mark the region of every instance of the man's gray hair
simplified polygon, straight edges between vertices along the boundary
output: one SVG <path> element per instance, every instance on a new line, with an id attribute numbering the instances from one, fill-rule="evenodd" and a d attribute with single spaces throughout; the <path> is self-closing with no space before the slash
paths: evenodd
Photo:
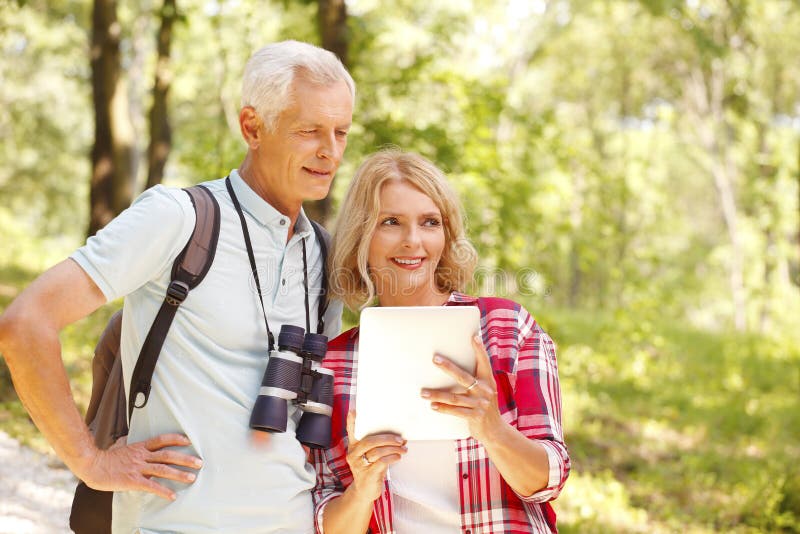
<path id="1" fill-rule="evenodd" d="M 252 106 L 264 122 L 267 130 L 272 131 L 279 114 L 292 103 L 290 89 L 295 76 L 300 73 L 313 83 L 323 86 L 328 86 L 344 80 L 355 100 L 355 83 L 339 59 L 331 52 L 311 44 L 290 40 L 268 44 L 255 52 L 246 63 L 243 76 L 241 107 Z"/>

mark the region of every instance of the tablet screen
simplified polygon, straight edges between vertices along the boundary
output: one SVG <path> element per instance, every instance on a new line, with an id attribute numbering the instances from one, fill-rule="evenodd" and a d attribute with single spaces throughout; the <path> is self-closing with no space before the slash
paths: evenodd
<path id="1" fill-rule="evenodd" d="M 463 419 L 436 412 L 430 408 L 430 402 L 420 396 L 421 387 L 442 388 L 458 386 L 454 380 L 434 365 L 432 361 L 434 353 L 440 353 L 448 357 L 467 372 L 474 373 L 475 357 L 470 339 L 480 330 L 480 316 L 478 308 L 473 306 L 427 306 L 423 307 L 377 307 L 364 309 L 361 314 L 358 352 L 355 435 L 356 439 L 377 432 L 395 432 L 410 440 L 461 439 L 469 436 L 468 425 Z"/>

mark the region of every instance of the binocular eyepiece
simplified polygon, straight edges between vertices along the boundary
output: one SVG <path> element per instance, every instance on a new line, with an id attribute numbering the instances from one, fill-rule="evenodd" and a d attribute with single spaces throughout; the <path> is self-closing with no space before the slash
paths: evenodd
<path id="1" fill-rule="evenodd" d="M 250 418 L 250 427 L 257 430 L 273 432 L 285 432 L 288 418 L 288 402 L 298 405 L 303 412 L 296 430 L 297 440 L 312 448 L 326 448 L 330 446 L 331 432 L 331 418 L 333 398 L 333 372 L 320 366 L 327 350 L 327 336 L 306 332 L 303 328 L 291 325 L 283 325 L 279 333 L 277 350 L 272 350 L 259 393 Z"/>

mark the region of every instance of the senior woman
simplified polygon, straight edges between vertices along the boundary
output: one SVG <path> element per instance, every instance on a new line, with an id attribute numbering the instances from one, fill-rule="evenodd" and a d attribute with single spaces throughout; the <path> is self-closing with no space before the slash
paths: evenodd
<path id="1" fill-rule="evenodd" d="M 324 365 L 335 372 L 332 448 L 312 453 L 318 480 L 314 495 L 317 531 L 325 534 L 382 533 L 510 533 L 557 532 L 555 514 L 549 502 L 558 496 L 569 474 L 570 460 L 562 436 L 559 380 L 553 342 L 523 307 L 513 301 L 497 298 L 477 298 L 460 293 L 472 277 L 476 253 L 465 237 L 460 204 L 440 169 L 417 154 L 387 149 L 370 156 L 358 170 L 348 190 L 334 235 L 331 289 L 352 309 L 360 309 L 376 301 L 381 306 L 477 305 L 481 314 L 481 333 L 472 340 L 478 364 L 474 377 L 439 354 L 432 361 L 464 387 L 457 393 L 422 389 L 420 394 L 431 402 L 431 409 L 467 420 L 471 438 L 452 441 L 407 442 L 397 434 L 373 434 L 356 441 L 353 430 L 355 414 L 352 410 L 357 393 L 358 327 L 331 340 Z"/>

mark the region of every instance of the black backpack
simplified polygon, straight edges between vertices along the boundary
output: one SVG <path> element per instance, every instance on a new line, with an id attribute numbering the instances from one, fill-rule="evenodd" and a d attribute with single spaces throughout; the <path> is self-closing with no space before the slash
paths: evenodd
<path id="1" fill-rule="evenodd" d="M 119 438 L 128 435 L 128 422 L 134 408 L 144 406 L 149 396 L 152 376 L 162 347 L 178 308 L 191 290 L 201 282 L 213 263 L 220 229 L 220 208 L 212 193 L 201 184 L 185 189 L 191 200 L 196 214 L 195 228 L 189 240 L 173 264 L 170 283 L 164 300 L 145 339 L 132 375 L 127 412 L 121 361 L 119 356 L 122 310 L 117 311 L 110 319 L 96 346 L 92 364 L 93 385 L 91 395 L 85 418 L 98 448 L 105 450 L 112 446 Z M 70 528 L 77 534 L 110 534 L 113 492 L 96 490 L 79 481 L 74 494 L 70 516 Z M 325 267 L 330 236 L 320 225 L 311 220 L 322 253 L 323 269 L 322 302 L 318 308 L 320 321 L 327 307 L 327 271 Z"/>

